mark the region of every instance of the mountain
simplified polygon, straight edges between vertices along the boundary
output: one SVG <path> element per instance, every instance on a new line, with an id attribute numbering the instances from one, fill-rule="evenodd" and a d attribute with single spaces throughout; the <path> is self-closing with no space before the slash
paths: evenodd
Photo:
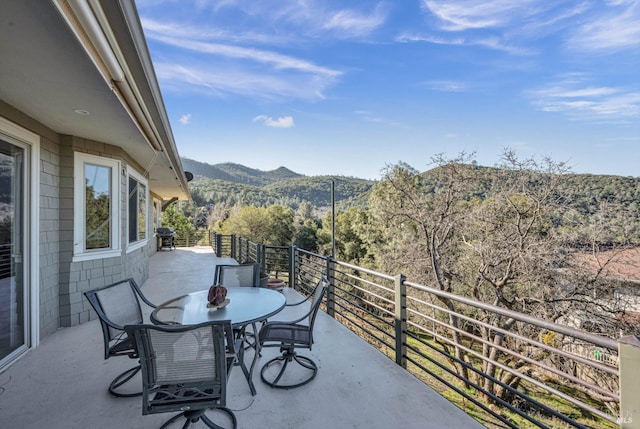
<path id="1" fill-rule="evenodd" d="M 330 187 L 332 179 L 335 184 L 335 198 L 337 209 L 341 211 L 352 206 L 366 208 L 369 191 L 376 182 L 357 178 L 341 176 L 307 176 L 296 173 L 284 167 L 269 171 L 262 171 L 237 164 L 227 163 L 212 165 L 182 158 L 184 169 L 194 174 L 194 180 L 189 184 L 193 199 L 200 206 L 222 202 L 233 205 L 239 202 L 250 205 L 265 206 L 277 204 L 295 209 L 303 202 L 307 202 L 323 212 L 331 205 Z M 608 175 L 578 174 L 561 175 L 557 190 L 557 198 L 562 200 L 566 206 L 576 209 L 582 215 L 589 216 L 598 212 L 602 205 L 636 219 L 640 210 L 640 178 Z M 499 172 L 496 168 L 469 165 L 464 168 L 485 170 L 486 174 L 486 182 L 483 188 L 478 189 L 478 194 L 468 196 L 483 199 L 492 186 L 491 177 Z M 421 173 L 427 184 L 436 181 L 438 167 Z M 630 223 L 635 230 L 637 222 Z"/>
<path id="2" fill-rule="evenodd" d="M 224 163 L 212 165 L 185 158 L 181 158 L 184 170 L 194 174 L 194 179 L 188 184 L 193 198 L 198 205 L 207 205 L 222 202 L 233 205 L 240 202 L 247 205 L 266 206 L 277 204 L 295 209 L 304 201 L 321 210 L 331 205 L 331 181 L 333 180 L 336 205 L 340 208 L 354 206 L 365 207 L 369 191 L 375 182 L 363 179 L 341 176 L 306 176 L 292 171 L 284 167 L 269 171 L 263 171 L 232 163 Z"/>
<path id="3" fill-rule="evenodd" d="M 183 168 L 197 176 L 201 176 L 211 179 L 251 185 L 256 186 L 263 186 L 275 181 L 292 178 L 305 177 L 302 175 L 294 172 L 283 167 L 270 171 L 263 171 L 232 163 L 224 163 L 212 165 L 200 162 L 186 158 L 182 158 Z"/>

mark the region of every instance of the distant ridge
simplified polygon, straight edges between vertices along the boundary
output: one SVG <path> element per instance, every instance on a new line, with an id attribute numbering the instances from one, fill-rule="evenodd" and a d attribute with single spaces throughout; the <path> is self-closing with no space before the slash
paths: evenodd
<path id="1" fill-rule="evenodd" d="M 342 176 L 307 176 L 296 173 L 284 167 L 269 171 L 263 171 L 232 163 L 226 163 L 211 165 L 184 158 L 182 160 L 184 169 L 193 173 L 195 177 L 189 185 L 193 200 L 201 206 L 222 202 L 232 205 L 238 203 L 265 207 L 276 204 L 296 209 L 301 203 L 306 202 L 321 210 L 326 210 L 330 205 L 330 183 L 335 182 L 335 201 L 339 210 L 355 207 L 364 208 L 368 206 L 369 192 L 376 182 L 368 180 Z M 588 216 L 597 212 L 601 204 L 606 204 L 631 215 L 640 211 L 640 177 L 585 174 L 565 174 L 559 178 L 557 198 L 562 198 L 569 206 L 574 208 L 583 215 Z M 465 168 L 484 170 L 488 174 L 484 190 L 479 190 L 475 197 L 483 199 L 492 186 L 490 178 L 500 170 L 493 167 L 469 165 Z M 420 173 L 428 183 L 437 180 L 438 167 Z M 640 227 L 634 234 L 640 235 Z"/>
<path id="2" fill-rule="evenodd" d="M 186 158 L 182 158 L 183 168 L 188 171 L 196 175 L 214 179 L 223 180 L 235 183 L 241 183 L 256 186 L 264 186 L 275 181 L 292 178 L 304 177 L 305 176 L 294 172 L 284 167 L 280 167 L 275 170 L 269 171 L 264 171 L 247 167 L 239 164 L 231 163 L 222 163 L 213 165 L 193 160 Z"/>
<path id="3" fill-rule="evenodd" d="M 264 171 L 233 163 L 223 163 L 212 165 L 185 158 L 181 158 L 184 169 L 194 174 L 194 179 L 189 185 L 194 200 L 201 205 L 215 204 L 221 202 L 232 204 L 240 203 L 249 205 L 264 206 L 278 204 L 296 209 L 301 203 L 306 202 L 319 209 L 330 207 L 330 184 L 332 180 L 335 184 L 335 199 L 337 204 L 342 207 L 366 205 L 368 193 L 375 182 L 363 179 L 341 176 L 306 176 L 292 171 L 282 166 L 272 171 Z"/>

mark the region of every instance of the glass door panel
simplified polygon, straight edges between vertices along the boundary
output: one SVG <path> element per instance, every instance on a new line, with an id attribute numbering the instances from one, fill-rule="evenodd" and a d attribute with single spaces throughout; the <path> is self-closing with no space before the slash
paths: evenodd
<path id="1" fill-rule="evenodd" d="M 28 330 L 27 319 L 28 305 L 23 256 L 25 237 L 24 224 L 26 216 L 25 209 L 25 168 L 24 163 L 25 149 L 4 141 L 0 138 L 0 369 L 10 356 L 27 347 L 27 334 Z"/>

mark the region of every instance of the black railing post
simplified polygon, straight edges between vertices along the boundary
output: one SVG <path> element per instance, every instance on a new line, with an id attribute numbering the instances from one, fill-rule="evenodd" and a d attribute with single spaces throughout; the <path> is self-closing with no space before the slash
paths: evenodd
<path id="1" fill-rule="evenodd" d="M 264 255 L 264 246 L 265 245 L 256 243 L 256 258 L 255 263 L 259 263 L 261 267 L 261 271 L 268 274 L 265 260 Z"/>
<path id="2" fill-rule="evenodd" d="M 327 278 L 329 282 L 329 285 L 327 293 L 327 305 L 326 303 L 327 314 L 335 319 L 335 259 L 332 257 L 327 257 Z"/>
<path id="3" fill-rule="evenodd" d="M 618 340 L 618 353 L 620 361 L 619 371 L 620 395 L 620 415 L 618 421 L 622 429 L 634 429 L 640 427 L 640 399 L 639 395 L 640 389 L 637 381 L 640 374 L 640 337 L 632 336 L 625 336 Z"/>
<path id="4" fill-rule="evenodd" d="M 234 233 L 235 234 L 231 234 L 231 252 L 230 257 L 235 259 L 237 255 L 236 254 L 236 234 Z"/>
<path id="5" fill-rule="evenodd" d="M 289 286 L 295 290 L 297 283 L 297 272 L 296 261 L 297 247 L 294 245 L 289 246 L 288 259 L 289 275 L 288 273 L 289 281 Z"/>
<path id="6" fill-rule="evenodd" d="M 406 286 L 405 284 L 406 276 L 399 274 L 395 277 L 395 345 L 396 363 L 406 369 L 407 368 L 406 353 L 406 337 Z"/>

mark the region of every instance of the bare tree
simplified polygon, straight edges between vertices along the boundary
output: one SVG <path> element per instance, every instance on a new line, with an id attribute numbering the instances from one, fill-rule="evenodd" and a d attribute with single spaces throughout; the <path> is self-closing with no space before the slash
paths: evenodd
<path id="1" fill-rule="evenodd" d="M 464 153 L 454 159 L 434 158 L 435 168 L 423 176 L 404 163 L 389 168 L 372 197 L 372 209 L 383 226 L 388 246 L 381 253 L 381 269 L 392 272 L 401 272 L 419 282 L 505 308 L 526 312 L 547 311 L 545 303 L 553 296 L 553 271 L 562 257 L 560 242 L 554 235 L 550 219 L 557 203 L 557 178 L 568 170 L 565 165 L 546 159 L 539 163 L 532 159 L 521 161 L 510 151 L 504 151 L 501 168 L 490 169 L 468 164 L 470 157 Z M 500 331 L 481 326 L 483 373 L 515 386 L 519 381 L 511 372 L 498 372 L 494 362 L 499 361 L 505 337 Z M 508 331 L 518 328 L 515 320 L 477 310 L 471 315 L 493 327 Z M 451 335 L 456 359 L 469 361 L 458 329 L 462 326 L 460 319 L 449 312 L 449 324 L 454 327 Z M 494 385 L 490 378 L 484 378 L 484 388 L 500 397 L 509 396 L 504 387 Z M 463 314 L 470 311 L 445 298 L 440 300 L 450 310 Z M 467 368 L 456 362 L 456 370 L 467 380 Z M 522 367 L 526 362 L 514 361 L 512 367 Z"/>

